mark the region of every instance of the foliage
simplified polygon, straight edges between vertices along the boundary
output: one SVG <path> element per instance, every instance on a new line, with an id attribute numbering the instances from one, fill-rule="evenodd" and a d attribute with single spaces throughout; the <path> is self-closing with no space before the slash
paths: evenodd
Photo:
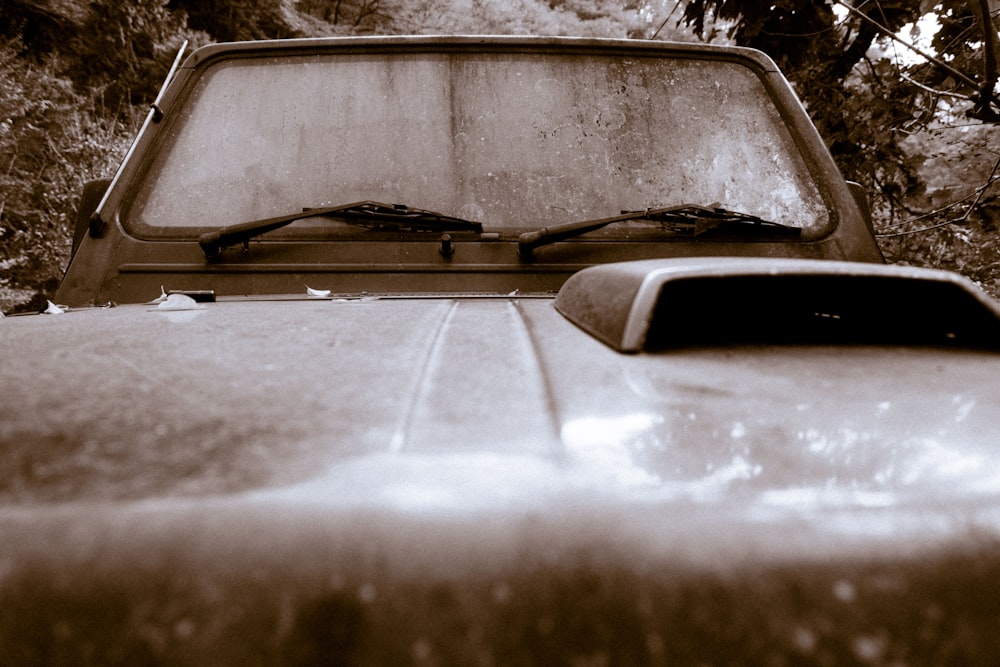
<path id="1" fill-rule="evenodd" d="M 380 0 L 300 0 L 297 6 L 299 11 L 316 18 L 327 24 L 340 27 L 346 25 L 354 30 L 367 32 L 386 20 Z"/>
<path id="2" fill-rule="evenodd" d="M 880 244 L 889 261 L 950 269 L 965 274 L 995 295 L 1000 295 L 1000 140 L 993 127 L 968 121 L 963 117 L 946 117 L 925 130 L 909 137 L 901 143 L 907 152 L 924 157 L 920 166 L 923 188 L 920 196 L 909 196 L 906 209 L 882 212 L 878 229 Z"/>
<path id="3" fill-rule="evenodd" d="M 338 3 L 333 0 L 300 0 L 299 4 L 292 0 L 218 0 L 208 3 L 197 0 L 170 0 L 165 7 L 173 13 L 185 16 L 188 28 L 206 33 L 215 41 L 235 41 L 305 37 L 340 33 L 344 30 L 318 19 L 314 15 L 323 13 L 325 5 L 339 4 L 343 18 L 358 18 L 353 12 L 359 3 L 377 4 L 377 0 L 344 0 Z M 296 5 L 305 5 L 308 11 Z"/>
<path id="4" fill-rule="evenodd" d="M 184 27 L 184 16 L 168 12 L 162 0 L 136 0 L 126 3 L 109 0 L 95 0 L 81 30 L 70 39 L 68 53 L 73 54 L 64 72 L 72 79 L 79 90 L 101 94 L 106 101 L 123 109 L 133 105 L 149 104 L 154 98 L 175 53 L 184 39 L 191 37 L 196 41 L 205 41 L 188 33 Z"/>
<path id="5" fill-rule="evenodd" d="M 948 0 L 934 9 L 941 27 L 930 44 L 936 52 L 947 57 L 947 68 L 924 61 L 887 73 L 886 99 L 905 86 L 912 92 L 903 109 L 911 110 L 911 118 L 883 124 L 898 133 L 895 144 L 909 160 L 914 179 L 907 186 L 885 194 L 877 226 L 879 240 L 888 261 L 955 270 L 973 279 L 996 296 L 1000 296 L 1000 229 L 997 224 L 1000 211 L 1000 144 L 995 125 L 979 121 L 991 118 L 994 112 L 983 105 L 980 91 L 963 79 L 978 79 L 989 90 L 992 76 L 986 64 L 981 26 L 968 1 Z"/>
<path id="6" fill-rule="evenodd" d="M 418 34 L 445 33 L 567 35 L 598 37 L 624 37 L 639 30 L 641 24 L 638 9 L 623 2 L 600 0 L 467 0 L 443 4 L 438 0 L 398 0 L 392 12 L 393 19 L 391 28 L 393 32 Z"/>

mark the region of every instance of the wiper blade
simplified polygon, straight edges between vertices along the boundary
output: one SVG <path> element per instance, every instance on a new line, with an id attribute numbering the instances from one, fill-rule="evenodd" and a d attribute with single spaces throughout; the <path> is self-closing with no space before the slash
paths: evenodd
<path id="1" fill-rule="evenodd" d="M 530 257 L 533 249 L 593 231 L 614 223 L 637 220 L 645 220 L 656 223 L 668 231 L 696 236 L 718 229 L 744 228 L 781 236 L 798 237 L 801 233 L 801 228 L 766 220 L 754 215 L 727 210 L 716 205 L 706 206 L 686 204 L 672 207 L 624 212 L 620 215 L 605 218 L 560 224 L 520 234 L 518 252 L 525 257 Z"/>
<path id="2" fill-rule="evenodd" d="M 298 220 L 314 217 L 336 217 L 339 221 L 376 230 L 412 231 L 416 232 L 451 231 L 483 232 L 481 223 L 450 216 L 431 211 L 398 204 L 389 204 L 367 200 L 338 206 L 319 208 L 308 208 L 296 213 L 230 225 L 215 231 L 202 234 L 199 238 L 199 243 L 207 258 L 217 257 L 225 248 L 235 245 L 245 244 L 252 238 L 288 225 Z"/>

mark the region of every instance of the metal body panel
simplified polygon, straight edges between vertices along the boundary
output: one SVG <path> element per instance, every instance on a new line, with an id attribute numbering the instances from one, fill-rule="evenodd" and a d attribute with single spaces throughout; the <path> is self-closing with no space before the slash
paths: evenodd
<path id="1" fill-rule="evenodd" d="M 415 645 L 450 663 L 512 651 L 531 661 L 630 653 L 652 662 L 675 655 L 688 635 L 710 647 L 721 623 L 748 624 L 760 638 L 731 647 L 734 656 L 805 655 L 795 632 L 815 635 L 805 648 L 851 651 L 858 614 L 878 618 L 879 577 L 894 576 L 896 611 L 943 604 L 950 614 L 971 614 L 969 599 L 957 606 L 926 586 L 956 561 L 992 568 L 989 545 L 1000 535 L 995 419 L 1000 409 L 1000 356 L 986 353 L 898 348 L 732 348 L 621 356 L 558 315 L 550 299 L 436 299 L 424 298 L 212 303 L 179 312 L 138 305 L 5 320 L 0 329 L 1 438 L 6 461 L 2 473 L 0 654 L 17 657 L 18 647 L 58 646 L 67 655 L 113 655 L 130 647 L 162 660 L 240 662 L 263 652 L 297 665 L 287 654 L 342 635 L 320 655 L 348 654 L 363 664 L 405 659 Z M 582 649 L 571 619 L 579 604 L 590 610 L 578 621 L 604 634 Z M 828 628 L 797 611 L 802 605 L 841 623 Z M 950 571 L 957 582 L 978 581 L 975 569 Z M 535 637 L 533 626 L 553 622 L 552 636 Z M 702 619 L 681 618 L 685 598 Z M 917 646 L 919 638 L 902 632 L 895 640 Z M 767 612 L 746 598 L 772 601 Z M 478 631 L 455 634 L 455 623 Z M 651 650 L 644 635 L 660 637 Z"/>
<path id="2" fill-rule="evenodd" d="M 867 347 L 711 349 L 624 356 L 614 353 L 559 316 L 548 299 L 378 299 L 218 303 L 176 313 L 143 305 L 83 311 L 4 323 L 3 347 L 21 353 L 4 361 L 3 387 L 31 386 L 33 391 L 9 396 L 3 408 L 3 439 L 30 451 L 53 444 L 76 454 L 60 458 L 62 465 L 95 475 L 93 493 L 37 483 L 18 465 L 6 469 L 8 500 L 69 501 L 143 497 L 165 493 L 215 494 L 269 485 L 271 476 L 288 485 L 283 462 L 314 457 L 336 467 L 356 456 L 419 457 L 426 453 L 528 456 L 558 467 L 578 449 L 599 444 L 623 456 L 610 477 L 639 480 L 640 496 L 672 498 L 666 489 L 689 489 L 696 499 L 704 471 L 721 469 L 736 457 L 746 458 L 747 492 L 775 495 L 810 479 L 804 469 L 816 470 L 815 497 L 849 498 L 853 491 L 917 499 L 959 494 L 952 482 L 962 481 L 966 491 L 992 483 L 989 469 L 968 470 L 980 478 L 951 480 L 929 465 L 898 473 L 924 458 L 923 448 L 957 448 L 954 456 L 972 461 L 989 454 L 995 435 L 988 429 L 1000 396 L 996 355 L 966 351 Z M 235 458 L 210 475 L 190 457 L 209 445 Z M 163 457 L 162 462 L 136 460 L 133 479 L 131 457 Z M 317 471 L 307 465 L 296 472 L 309 478 Z M 86 473 L 68 483 L 77 486 L 90 478 Z M 192 464 L 174 469 L 173 456 Z M 101 456 L 122 456 L 117 467 Z M 786 468 L 767 462 L 774 455 Z"/>

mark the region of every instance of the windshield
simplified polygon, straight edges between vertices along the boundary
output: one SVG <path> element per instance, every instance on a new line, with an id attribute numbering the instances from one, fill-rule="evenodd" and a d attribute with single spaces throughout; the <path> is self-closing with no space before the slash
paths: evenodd
<path id="1" fill-rule="evenodd" d="M 150 234 L 176 234 L 183 228 L 214 228 L 298 210 L 364 200 L 405 203 L 480 222 L 488 229 L 516 233 L 549 225 L 683 203 L 719 205 L 806 230 L 827 224 L 828 214 L 807 166 L 756 72 L 740 63 L 664 57 L 514 53 L 299 55 L 220 61 L 208 69 L 168 129 L 168 135 L 123 219 L 127 225 Z M 323 224 L 305 220 L 280 232 L 293 235 L 296 227 Z"/>

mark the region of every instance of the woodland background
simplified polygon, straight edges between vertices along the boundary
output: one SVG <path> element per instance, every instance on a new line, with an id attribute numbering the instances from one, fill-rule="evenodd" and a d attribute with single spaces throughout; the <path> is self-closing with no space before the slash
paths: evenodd
<path id="1" fill-rule="evenodd" d="M 75 210 L 85 181 L 112 175 L 146 113 L 180 45 L 188 39 L 189 49 L 215 41 L 357 34 L 526 34 L 648 38 L 748 45 L 767 51 L 790 79 L 847 178 L 862 183 L 871 195 L 880 246 L 889 262 L 956 269 L 1000 297 L 1000 137 L 997 133 L 996 6 L 985 0 L 861 0 L 767 0 L 133 0 L 0 0 L 0 311 L 31 310 L 53 294 L 68 261 Z M 920 42 L 921 56 L 905 44 Z"/>

